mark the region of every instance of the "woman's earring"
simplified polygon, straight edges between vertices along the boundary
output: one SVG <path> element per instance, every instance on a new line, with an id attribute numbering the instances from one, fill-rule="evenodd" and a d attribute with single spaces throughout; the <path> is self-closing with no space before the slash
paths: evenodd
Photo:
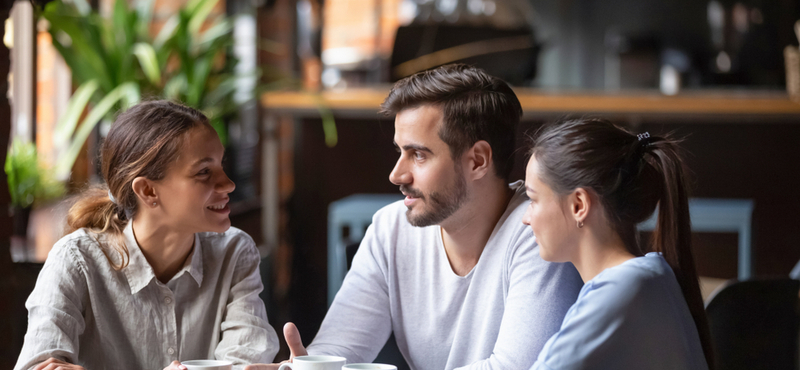
<path id="1" fill-rule="evenodd" d="M 582 228 L 584 226 L 584 222 L 582 221 L 577 221 L 577 226 L 578 228 Z"/>
<path id="2" fill-rule="evenodd" d="M 153 202 L 153 205 L 154 207 L 158 205 L 157 204 L 156 202 Z"/>

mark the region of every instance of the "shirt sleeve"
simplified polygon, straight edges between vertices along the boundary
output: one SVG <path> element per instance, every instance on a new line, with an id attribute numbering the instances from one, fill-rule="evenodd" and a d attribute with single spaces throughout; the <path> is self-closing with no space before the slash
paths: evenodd
<path id="1" fill-rule="evenodd" d="M 50 253 L 39 275 L 34 289 L 26 302 L 28 313 L 28 326 L 22 349 L 15 368 L 18 370 L 29 369 L 51 357 L 71 363 L 77 363 L 79 350 L 79 337 L 85 330 L 84 310 L 88 303 L 88 291 L 85 272 L 86 268 L 76 249 L 67 244 L 57 244 Z"/>
<path id="2" fill-rule="evenodd" d="M 327 313 L 318 333 L 313 342 L 307 349 L 310 354 L 320 354 L 346 357 L 348 363 L 373 362 L 392 332 L 388 288 L 386 280 L 387 262 L 373 222 L 368 228 L 353 259 L 352 266 L 346 276 Z"/>
<path id="3" fill-rule="evenodd" d="M 540 351 L 549 338 L 557 332 L 567 311 L 577 298 L 583 282 L 571 263 L 553 263 L 545 261 L 539 256 L 539 247 L 528 228 L 519 234 L 508 265 L 508 292 L 500 328 L 493 351 L 489 358 L 475 362 L 459 369 L 465 370 L 514 369 L 528 369 L 536 360 Z"/>
<path id="4" fill-rule="evenodd" d="M 251 238 L 244 236 L 243 249 L 236 262 L 226 309 L 221 325 L 221 338 L 215 350 L 216 359 L 232 361 L 234 365 L 241 365 L 253 363 L 270 363 L 278 352 L 278 340 L 275 331 L 268 322 L 265 306 L 259 295 L 263 288 L 259 269 L 260 255 Z"/>

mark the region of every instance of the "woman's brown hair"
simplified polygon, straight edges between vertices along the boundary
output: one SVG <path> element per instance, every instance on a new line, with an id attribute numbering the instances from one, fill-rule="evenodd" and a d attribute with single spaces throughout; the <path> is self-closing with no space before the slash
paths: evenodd
<path id="1" fill-rule="evenodd" d="M 104 235 L 103 250 L 114 268 L 118 270 L 128 265 L 129 254 L 125 244 L 123 231 L 128 221 L 134 218 L 138 210 L 138 199 L 132 188 L 132 181 L 139 176 L 158 181 L 165 177 L 168 165 L 176 159 L 185 135 L 190 129 L 202 125 L 208 125 L 208 120 L 200 111 L 169 101 L 146 101 L 132 107 L 117 117 L 101 147 L 100 151 L 102 174 L 105 185 L 93 186 L 79 194 L 76 201 L 69 210 L 67 220 L 67 233 L 72 232 L 78 229 L 85 228 L 97 235 Z M 106 246 L 117 252 L 121 258 L 117 261 L 108 254 Z"/>
<path id="2" fill-rule="evenodd" d="M 666 136 L 635 135 L 603 119 L 578 119 L 547 126 L 533 139 L 531 154 L 539 163 L 540 179 L 558 194 L 565 195 L 578 188 L 591 189 L 599 199 L 613 228 L 633 255 L 640 256 L 647 251 L 660 252 L 674 272 L 697 328 L 709 368 L 714 368 L 710 336 L 691 247 L 691 228 L 688 204 L 688 178 L 679 142 Z M 658 217 L 651 248 L 642 248 L 636 224 L 646 220 L 658 207 Z"/>

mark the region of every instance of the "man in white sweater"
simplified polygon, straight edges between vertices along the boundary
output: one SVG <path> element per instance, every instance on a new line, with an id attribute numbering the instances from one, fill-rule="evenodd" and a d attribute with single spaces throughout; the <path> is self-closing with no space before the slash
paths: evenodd
<path id="1" fill-rule="evenodd" d="M 399 348 L 412 369 L 528 369 L 549 337 L 557 331 L 567 310 L 575 300 L 583 282 L 571 264 L 546 263 L 540 257 L 533 233 L 520 221 L 528 203 L 522 181 L 507 184 L 513 158 L 516 127 L 523 109 L 508 84 L 476 68 L 460 65 L 449 65 L 411 76 L 397 82 L 382 106 L 382 113 L 395 116 L 394 142 L 400 156 L 389 178 L 407 198 L 377 211 L 360 245 L 349 271 L 313 342 L 305 349 L 295 326 L 290 323 L 283 329 L 293 356 L 319 354 L 344 356 L 348 362 L 372 362 L 393 331 Z M 274 364 L 250 366 L 251 370 L 273 368 Z"/>

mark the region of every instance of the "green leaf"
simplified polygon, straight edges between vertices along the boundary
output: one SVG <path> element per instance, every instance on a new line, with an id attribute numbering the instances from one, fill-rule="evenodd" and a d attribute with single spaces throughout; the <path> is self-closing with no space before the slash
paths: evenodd
<path id="1" fill-rule="evenodd" d="M 183 9 L 184 10 L 190 13 L 194 13 L 197 9 L 198 7 L 202 5 L 203 0 L 191 0 L 187 1 Z"/>
<path id="2" fill-rule="evenodd" d="M 138 0 L 135 5 L 137 17 L 136 18 L 136 27 L 139 40 L 140 39 L 150 39 L 150 25 L 152 21 L 152 12 L 154 5 L 154 0 Z"/>
<path id="3" fill-rule="evenodd" d="M 220 140 L 223 146 L 226 147 L 228 143 L 228 135 L 227 126 L 223 120 L 217 118 L 210 119 L 210 124 L 214 129 L 217 133 Z"/>
<path id="4" fill-rule="evenodd" d="M 168 99 L 176 100 L 180 100 L 179 98 L 186 90 L 188 85 L 185 74 L 180 74 L 171 78 L 165 85 L 163 91 L 163 96 Z"/>
<path id="5" fill-rule="evenodd" d="M 111 86 L 110 76 L 107 70 L 104 48 L 100 39 L 97 24 L 91 21 L 90 17 L 83 17 L 63 16 L 56 12 L 70 13 L 62 7 L 49 6 L 43 15 L 50 24 L 50 32 L 52 36 L 54 45 L 64 58 L 67 63 L 73 71 L 73 75 L 80 84 L 92 79 L 97 79 L 104 88 L 110 90 Z M 70 42 L 67 46 L 60 41 L 65 38 Z"/>
<path id="6" fill-rule="evenodd" d="M 194 74 L 189 82 L 188 90 L 186 98 L 186 103 L 191 106 L 199 108 L 199 104 L 203 98 L 203 94 L 206 89 L 206 82 L 211 71 L 212 63 L 211 57 L 207 56 L 196 61 L 196 64 L 194 70 Z"/>
<path id="7" fill-rule="evenodd" d="M 220 0 L 200 0 L 195 8 L 188 8 L 191 16 L 188 26 L 189 34 L 198 34 L 203 24 L 204 23 L 216 4 Z"/>
<path id="8" fill-rule="evenodd" d="M 174 35 L 180 23 L 179 15 L 176 14 L 170 17 L 164 24 L 156 37 L 153 42 L 153 45 L 156 50 L 160 50 Z"/>
<path id="9" fill-rule="evenodd" d="M 64 114 L 58 122 L 54 130 L 53 137 L 57 147 L 61 144 L 69 142 L 77 126 L 79 120 L 90 100 L 92 96 L 99 87 L 96 80 L 91 80 L 78 87 L 69 100 Z"/>
<path id="10" fill-rule="evenodd" d="M 133 46 L 133 53 L 135 54 L 144 73 L 151 83 L 155 85 L 160 84 L 161 78 L 161 74 L 157 57 L 154 49 L 150 44 L 139 42 Z"/>
<path id="11" fill-rule="evenodd" d="M 338 133 L 333 114 L 324 101 L 320 94 L 314 94 L 314 101 L 321 116 L 325 140 L 326 145 L 330 148 L 335 147 L 338 142 Z"/>
<path id="12" fill-rule="evenodd" d="M 201 48 L 206 48 L 213 43 L 223 37 L 231 36 L 233 27 L 231 23 L 226 20 L 222 20 L 217 22 L 203 33 L 198 42 L 198 46 Z"/>
<path id="13" fill-rule="evenodd" d="M 119 86 L 103 97 L 100 101 L 88 114 L 81 124 L 76 133 L 74 138 L 65 155 L 60 158 L 55 167 L 56 178 L 63 180 L 67 179 L 77 157 L 84 143 L 94 128 L 101 119 L 109 114 L 120 100 L 128 100 L 122 103 L 125 106 L 130 106 L 134 104 L 138 101 L 139 91 L 138 85 L 132 82 L 128 82 Z"/>
<path id="14" fill-rule="evenodd" d="M 211 107 L 222 104 L 224 100 L 232 97 L 238 86 L 238 81 L 237 77 L 232 75 L 222 81 L 212 90 L 206 94 L 202 106 Z"/>

